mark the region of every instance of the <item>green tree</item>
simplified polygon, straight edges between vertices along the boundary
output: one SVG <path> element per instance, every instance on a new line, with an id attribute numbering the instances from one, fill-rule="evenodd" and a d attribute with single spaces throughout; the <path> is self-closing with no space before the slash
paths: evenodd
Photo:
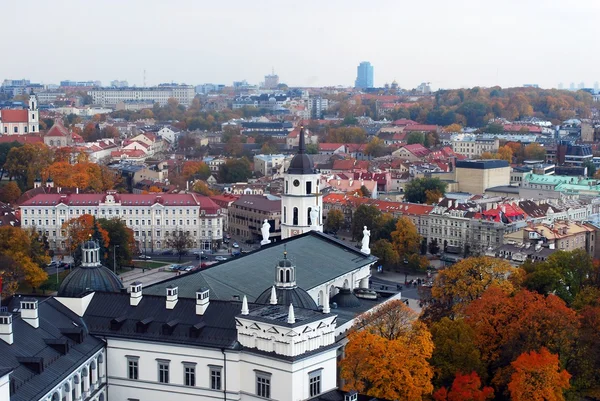
<path id="1" fill-rule="evenodd" d="M 15 142 L 5 143 L 0 143 L 0 177 L 1 179 L 6 171 L 6 169 L 5 164 L 9 153 L 12 148 L 18 148 L 22 146 L 23 145 L 18 142 L 14 141 Z"/>
<path id="2" fill-rule="evenodd" d="M 253 175 L 250 168 L 250 162 L 245 158 L 240 159 L 228 159 L 225 163 L 221 165 L 218 174 L 219 182 L 225 183 L 244 182 Z"/>
<path id="3" fill-rule="evenodd" d="M 527 263 L 522 266 L 527 274 L 524 281 L 524 286 L 529 289 L 544 294 L 553 293 L 563 299 L 567 304 L 571 304 L 592 275 L 594 268 L 591 257 L 582 249 L 577 249 L 570 252 L 559 250 L 550 255 L 547 261 L 538 263 Z"/>
<path id="4" fill-rule="evenodd" d="M 430 330 L 434 344 L 434 351 L 430 362 L 434 368 L 434 386 L 439 387 L 444 386 L 449 387 L 452 383 L 456 373 L 461 373 L 465 374 L 473 371 L 477 372 L 480 377 L 485 377 L 486 373 L 486 366 L 482 363 L 480 353 L 475 344 L 475 334 L 472 328 L 462 319 L 452 320 L 445 317 L 431 325 Z"/>
<path id="5" fill-rule="evenodd" d="M 405 187 L 404 200 L 408 202 L 425 204 L 427 201 L 427 190 L 431 193 L 438 193 L 442 196 L 445 194 L 447 185 L 438 178 L 416 178 L 408 183 Z"/>
<path id="6" fill-rule="evenodd" d="M 117 218 L 109 219 L 103 219 L 105 218 L 97 220 L 100 227 L 109 233 L 109 241 L 108 250 L 111 251 L 107 260 L 107 266 L 116 271 L 116 266 L 130 265 L 132 258 L 136 249 L 136 245 L 132 230 L 125 225 L 125 221 Z M 115 267 L 113 263 L 116 258 L 116 265 Z"/>
<path id="7" fill-rule="evenodd" d="M 379 157 L 385 155 L 387 152 L 387 148 L 383 140 L 380 139 L 376 137 L 375 137 L 367 144 L 366 148 L 365 153 L 373 157 Z"/>
<path id="8" fill-rule="evenodd" d="M 306 145 L 306 153 L 309 154 L 318 154 L 318 144 L 312 144 L 312 143 Z"/>
<path id="9" fill-rule="evenodd" d="M 28 143 L 21 147 L 13 147 L 9 151 L 5 165 L 5 169 L 9 172 L 10 176 L 16 178 L 22 189 L 32 189 L 35 178 L 40 177 L 43 171 L 52 163 L 53 155 L 51 149 L 45 145 L 38 143 L 30 144 Z"/>
<path id="10" fill-rule="evenodd" d="M 593 178 L 596 172 L 596 167 L 594 163 L 590 160 L 585 161 L 582 166 L 587 168 L 587 176 L 591 178 L 592 176 Z"/>
<path id="11" fill-rule="evenodd" d="M 365 225 L 366 226 L 371 229 L 371 238 L 376 238 L 377 227 L 374 226 L 374 223 L 377 222 L 381 214 L 380 210 L 376 206 L 363 204 L 357 208 L 352 217 L 352 227 L 351 225 L 352 237 L 354 239 L 358 239 L 362 238 L 362 233 Z"/>
<path id="12" fill-rule="evenodd" d="M 339 231 L 342 227 L 345 221 L 344 215 L 342 211 L 338 209 L 331 209 L 328 213 L 325 222 L 325 227 L 327 231 L 331 231 L 335 232 Z"/>
<path id="13" fill-rule="evenodd" d="M 422 144 L 422 146 L 425 142 L 425 137 L 423 133 L 419 132 L 410 132 L 406 138 L 407 144 Z"/>
<path id="14" fill-rule="evenodd" d="M 360 189 L 359 190 L 363 197 L 367 197 L 370 198 L 371 196 L 371 192 L 367 189 L 365 185 L 361 185 Z"/>
<path id="15" fill-rule="evenodd" d="M 389 241 L 384 239 L 381 239 L 374 242 L 371 246 L 371 250 L 372 254 L 378 257 L 380 263 L 385 269 L 390 270 L 396 266 L 399 262 L 399 256 L 393 245 Z"/>

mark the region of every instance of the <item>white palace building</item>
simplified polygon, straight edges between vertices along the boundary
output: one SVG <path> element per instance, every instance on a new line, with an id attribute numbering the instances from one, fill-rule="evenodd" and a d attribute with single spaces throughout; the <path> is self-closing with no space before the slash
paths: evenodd
<path id="1" fill-rule="evenodd" d="M 306 220 L 298 220 L 298 226 L 289 225 L 291 236 L 253 252 L 206 268 L 144 287 L 136 281 L 125 290 L 116 276 L 98 262 L 99 246 L 91 240 L 82 245 L 84 263 L 66 278 L 56 297 L 13 297 L 0 314 L 0 401 L 181 401 L 204 400 L 243 401 L 357 400 L 357 394 L 341 392 L 337 364 L 343 353 L 346 334 L 357 316 L 400 294 L 384 299 L 368 289 L 372 266 L 377 259 L 320 232 L 321 216 L 313 213 L 308 230 Z M 296 202 L 288 200 L 286 206 L 307 213 L 302 194 Z M 320 202 L 319 194 L 311 188 L 312 202 Z"/>

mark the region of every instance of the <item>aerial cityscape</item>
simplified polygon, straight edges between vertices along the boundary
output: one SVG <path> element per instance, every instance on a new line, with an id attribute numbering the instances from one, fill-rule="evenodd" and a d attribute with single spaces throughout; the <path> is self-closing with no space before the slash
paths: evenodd
<path id="1" fill-rule="evenodd" d="M 307 3 L 302 7 L 268 1 L 260 4 L 133 1 L 90 4 L 69 1 L 3 4 L 6 15 L 32 14 L 61 24 L 19 23 L 8 17 L 4 29 L 20 33 L 17 42 L 6 44 L 6 54 L 27 62 L 5 62 L 0 75 L 0 401 L 139 401 L 190 400 L 371 401 L 600 400 L 600 78 L 598 53 L 589 51 L 600 4 L 584 0 L 571 4 L 509 1 L 493 6 L 470 0 L 409 5 L 388 1 Z M 544 30 L 543 44 L 530 39 Z"/>

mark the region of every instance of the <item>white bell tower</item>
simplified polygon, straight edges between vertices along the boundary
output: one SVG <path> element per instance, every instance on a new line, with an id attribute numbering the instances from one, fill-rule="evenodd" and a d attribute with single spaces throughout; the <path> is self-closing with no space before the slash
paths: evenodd
<path id="1" fill-rule="evenodd" d="M 323 231 L 322 212 L 323 203 L 320 188 L 320 174 L 317 173 L 311 158 L 306 152 L 305 141 L 305 134 L 302 126 L 299 136 L 299 147 L 298 152 L 293 158 L 287 171 L 284 175 L 284 190 L 282 196 L 282 212 L 281 235 L 282 239 L 287 238 L 304 233 L 311 230 Z"/>
<path id="2" fill-rule="evenodd" d="M 32 94 L 29 99 L 28 122 L 28 133 L 39 133 L 39 115 L 38 104 L 36 96 Z"/>

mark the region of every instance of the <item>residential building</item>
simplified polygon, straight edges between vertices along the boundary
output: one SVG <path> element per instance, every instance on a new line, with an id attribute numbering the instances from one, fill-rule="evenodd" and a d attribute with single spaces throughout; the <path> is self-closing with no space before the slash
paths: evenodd
<path id="1" fill-rule="evenodd" d="M 231 205 L 228 211 L 229 230 L 233 235 L 240 236 L 249 240 L 258 240 L 262 239 L 261 227 L 266 219 L 269 223 L 271 228 L 269 238 L 274 241 L 280 240 L 282 236 L 281 218 L 282 214 L 282 200 L 279 198 L 256 195 L 242 195 L 235 201 Z"/>
<path id="2" fill-rule="evenodd" d="M 396 151 L 392 152 L 392 156 L 405 160 L 410 161 L 418 161 L 429 155 L 430 151 L 421 144 L 411 144 L 409 145 L 405 145 Z"/>
<path id="3" fill-rule="evenodd" d="M 486 189 L 503 185 L 508 186 L 510 183 L 510 167 L 507 161 L 501 160 L 460 160 L 456 162 L 455 175 L 455 180 L 459 185 L 460 191 L 475 194 L 483 194 Z"/>
<path id="4" fill-rule="evenodd" d="M 47 237 L 51 249 L 66 249 L 69 241 L 68 234 L 62 225 L 71 219 L 87 214 L 99 218 L 119 218 L 134 232 L 134 238 L 139 249 L 149 251 L 167 249 L 166 240 L 179 231 L 188 232 L 193 240 L 193 249 L 212 249 L 221 242 L 223 234 L 223 218 L 217 205 L 207 197 L 196 194 L 120 194 L 109 190 L 106 194 L 100 193 L 85 194 L 77 193 L 66 194 L 58 193 L 36 195 L 21 204 L 22 228 L 34 228 Z"/>
<path id="5" fill-rule="evenodd" d="M 341 153 L 346 153 L 346 145 L 341 143 L 319 143 L 318 146 L 319 150 L 319 154 L 327 155 L 331 155 Z"/>
<path id="6" fill-rule="evenodd" d="M 232 194 L 224 193 L 225 194 L 209 196 L 211 200 L 220 207 L 221 213 L 223 217 L 223 233 L 230 233 L 229 218 L 229 210 L 232 206 L 232 204 L 240 198 L 240 195 L 236 195 Z"/>
<path id="7" fill-rule="evenodd" d="M 190 85 L 162 84 L 156 87 L 143 87 L 117 88 L 113 87 L 97 88 L 93 88 L 88 91 L 88 95 L 92 97 L 94 104 L 104 107 L 114 107 L 121 102 L 133 100 L 140 101 L 151 101 L 162 106 L 166 105 L 170 98 L 176 99 L 181 105 L 188 106 L 191 104 L 195 96 L 195 91 L 194 86 Z"/>
<path id="8" fill-rule="evenodd" d="M 495 138 L 486 138 L 472 134 L 457 134 L 452 137 L 452 150 L 457 153 L 472 158 L 479 158 L 483 153 L 488 152 L 493 153 L 498 151 L 499 147 L 499 139 Z"/>
<path id="9" fill-rule="evenodd" d="M 366 61 L 362 61 L 357 68 L 357 77 L 355 81 L 355 88 L 362 89 L 374 88 L 374 71 L 373 67 L 370 62 Z"/>
<path id="10" fill-rule="evenodd" d="M 523 176 L 523 181 L 519 189 L 519 196 L 528 199 L 562 199 L 566 197 L 571 198 L 594 198 L 600 196 L 600 181 L 595 179 L 589 179 L 577 176 L 542 175 L 530 173 Z"/>
<path id="11" fill-rule="evenodd" d="M 513 234 L 511 237 L 517 237 L 520 233 L 522 236 L 522 243 L 537 247 L 545 247 L 558 250 L 571 251 L 578 249 L 582 249 L 592 256 L 594 256 L 597 231 L 595 227 L 578 222 L 566 221 L 556 221 L 551 224 L 531 224 L 524 228 L 519 232 Z"/>
<path id="12" fill-rule="evenodd" d="M 263 87 L 266 89 L 276 89 L 279 84 L 279 76 L 274 73 L 270 74 L 269 74 L 265 76 L 265 79 Z"/>
<path id="13" fill-rule="evenodd" d="M 378 182 L 374 180 L 366 180 L 361 178 L 357 179 L 352 178 L 342 178 L 335 176 L 321 177 L 320 182 L 320 186 L 323 191 L 343 193 L 350 195 L 356 193 L 364 186 L 369 192 L 372 199 L 378 199 Z"/>
<path id="14" fill-rule="evenodd" d="M 26 135 L 39 133 L 39 115 L 38 104 L 36 96 L 32 95 L 29 97 L 28 108 L 18 109 L 0 109 L 0 135 Z"/>
<path id="15" fill-rule="evenodd" d="M 328 99 L 318 96 L 310 97 L 307 102 L 310 118 L 315 119 L 321 119 L 326 112 L 329 106 Z"/>
<path id="16" fill-rule="evenodd" d="M 259 173 L 263 176 L 271 176 L 279 173 L 282 169 L 287 156 L 282 154 L 262 154 L 260 155 L 255 155 L 253 159 L 254 171 Z"/>

